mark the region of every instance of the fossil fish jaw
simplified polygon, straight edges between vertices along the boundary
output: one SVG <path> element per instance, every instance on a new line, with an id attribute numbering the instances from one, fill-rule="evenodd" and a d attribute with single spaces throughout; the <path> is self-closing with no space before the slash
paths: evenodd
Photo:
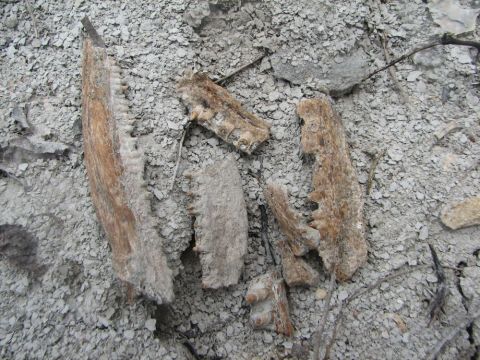
<path id="1" fill-rule="evenodd" d="M 250 322 L 253 328 L 272 328 L 277 332 L 289 337 L 293 335 L 293 326 L 290 319 L 285 284 L 278 271 L 274 270 L 253 279 L 250 283 L 246 296 L 246 301 L 251 305 Z"/>
<path id="2" fill-rule="evenodd" d="M 192 187 L 190 193 L 192 202 L 188 209 L 191 214 L 195 216 L 195 236 L 196 244 L 194 250 L 199 254 L 202 267 L 202 287 L 207 288 L 219 288 L 237 284 L 244 266 L 244 258 L 247 252 L 248 224 L 246 205 L 244 198 L 241 178 L 234 160 L 228 158 L 190 175 Z"/>
<path id="3" fill-rule="evenodd" d="M 97 216 L 104 230 L 112 249 L 113 265 L 119 278 L 131 284 L 138 290 L 159 303 L 167 303 L 173 301 L 172 275 L 162 250 L 162 241 L 154 227 L 154 222 L 149 209 L 149 197 L 143 177 L 143 164 L 142 154 L 137 150 L 135 139 L 131 137 L 132 121 L 128 114 L 128 105 L 123 93 L 124 89 L 120 76 L 120 70 L 113 60 L 108 56 L 104 47 L 96 46 L 92 40 L 88 38 L 84 42 L 82 72 L 82 120 L 85 164 L 90 186 L 90 192 Z"/>
<path id="4" fill-rule="evenodd" d="M 364 232 L 363 207 L 364 201 L 354 168 L 351 162 L 343 126 L 339 117 L 335 112 L 328 99 L 324 98 L 302 100 L 297 107 L 297 112 L 304 122 L 302 129 L 301 140 L 303 151 L 308 154 L 313 154 L 316 158 L 313 179 L 313 192 L 308 195 L 310 199 L 318 204 L 318 209 L 312 213 L 313 220 L 310 225 L 319 231 L 321 240 L 318 250 L 327 269 L 331 272 L 335 270 L 337 279 L 344 281 L 349 279 L 361 265 L 365 264 L 367 257 L 367 245 Z"/>
<path id="5" fill-rule="evenodd" d="M 250 154 L 263 142 L 269 138 L 270 130 L 270 124 L 245 110 L 239 102 L 230 95 L 226 89 L 216 84 L 205 74 L 199 73 L 188 72 L 177 84 L 177 91 L 180 95 L 183 102 L 189 107 L 191 114 L 191 120 L 199 123 L 199 124 L 212 131 L 223 140 L 228 143 L 232 144 L 238 149 L 248 154 Z"/>

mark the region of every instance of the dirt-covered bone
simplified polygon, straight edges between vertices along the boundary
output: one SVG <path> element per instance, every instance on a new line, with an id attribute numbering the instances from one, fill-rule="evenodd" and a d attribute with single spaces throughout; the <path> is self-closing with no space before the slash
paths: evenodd
<path id="1" fill-rule="evenodd" d="M 277 270 L 273 270 L 256 278 L 251 281 L 246 296 L 247 303 L 251 305 L 250 323 L 255 328 L 272 328 L 278 333 L 288 336 L 292 336 L 294 331 L 290 318 L 288 307 L 288 302 L 286 296 L 286 291 L 284 282 Z"/>
<path id="2" fill-rule="evenodd" d="M 144 163 L 141 151 L 137 148 L 135 138 L 131 136 L 133 119 L 128 115 L 128 105 L 124 95 L 119 68 L 107 54 L 106 49 L 96 41 L 86 38 L 84 42 L 83 53 L 82 93 L 83 109 L 82 117 L 85 164 L 89 180 L 91 197 L 99 220 L 102 225 L 113 252 L 113 266 L 119 278 L 131 284 L 138 290 L 159 303 L 167 303 L 173 300 L 172 276 L 162 249 L 162 240 L 154 227 L 155 223 L 150 212 L 150 202 L 143 176 Z"/>
<path id="3" fill-rule="evenodd" d="M 269 138 L 271 125 L 244 109 L 240 103 L 232 97 L 226 89 L 214 83 L 206 74 L 190 72 L 188 72 L 177 84 L 177 89 L 183 101 L 189 108 L 191 115 L 191 120 L 194 120 L 203 126 L 212 131 L 226 142 L 232 144 L 238 149 L 248 154 L 252 152 L 263 142 Z"/>
<path id="4" fill-rule="evenodd" d="M 202 267 L 202 286 L 206 288 L 218 288 L 237 284 L 244 266 L 244 258 L 247 252 L 248 228 L 247 212 L 242 187 L 242 182 L 235 160 L 228 158 L 189 175 L 191 179 L 191 195 L 193 200 L 189 208 L 190 213 L 195 216 L 195 235 L 196 243 L 194 250 L 199 254 Z"/>
<path id="5" fill-rule="evenodd" d="M 268 182 L 264 192 L 265 197 L 282 231 L 286 236 L 293 253 L 297 256 L 301 256 L 305 254 L 311 249 L 317 249 L 320 243 L 320 236 L 318 231 L 304 223 L 300 214 L 289 206 L 287 189 L 283 186 L 272 182 Z"/>
<path id="6" fill-rule="evenodd" d="M 315 155 L 315 161 L 313 179 L 313 191 L 309 195 L 309 199 L 318 204 L 318 209 L 312 213 L 313 220 L 310 225 L 319 231 L 321 240 L 318 250 L 327 269 L 336 272 L 336 278 L 341 281 L 348 280 L 367 259 L 367 245 L 364 233 L 363 206 L 364 202 L 362 192 L 358 182 L 356 172 L 351 162 L 343 126 L 339 117 L 333 109 L 330 102 L 325 96 L 321 98 L 302 100 L 297 107 L 298 114 L 304 121 L 301 134 L 301 142 L 304 153 Z"/>

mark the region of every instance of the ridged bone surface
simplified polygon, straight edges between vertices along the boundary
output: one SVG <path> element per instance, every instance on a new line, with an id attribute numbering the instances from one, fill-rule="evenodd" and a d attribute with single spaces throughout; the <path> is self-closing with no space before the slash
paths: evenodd
<path id="1" fill-rule="evenodd" d="M 238 149 L 248 154 L 252 152 L 263 142 L 269 138 L 270 128 L 270 124 L 245 110 L 240 103 L 229 94 L 227 90 L 211 81 L 206 74 L 199 73 L 188 72 L 177 84 L 177 90 L 181 96 L 183 102 L 189 107 L 191 114 L 191 120 L 195 120 L 201 125 L 212 131 L 226 142 L 232 144 Z"/>
<path id="2" fill-rule="evenodd" d="M 131 284 L 138 290 L 159 303 L 167 303 L 173 300 L 172 276 L 162 249 L 162 241 L 154 227 L 154 222 L 149 210 L 150 203 L 143 177 L 144 165 L 141 154 L 136 148 L 135 139 L 131 137 L 132 121 L 127 114 L 128 108 L 120 78 L 120 71 L 112 59 L 108 57 L 105 48 L 95 46 L 88 37 L 84 42 L 83 56 L 82 91 L 83 110 L 82 119 L 85 163 L 90 185 L 91 196 L 99 220 L 102 225 L 113 252 L 113 266 L 119 278 Z"/>
<path id="3" fill-rule="evenodd" d="M 246 298 L 247 303 L 251 305 L 250 322 L 253 328 L 273 328 L 276 332 L 292 337 L 294 329 L 290 319 L 285 286 L 284 281 L 275 269 L 252 280 L 247 291 Z"/>
<path id="4" fill-rule="evenodd" d="M 318 249 L 320 242 L 319 232 L 305 224 L 300 214 L 289 206 L 287 189 L 282 185 L 269 181 L 264 191 L 264 195 L 282 231 L 286 236 L 288 241 L 281 239 L 276 242 L 276 246 L 282 258 L 282 270 L 284 279 L 289 286 L 305 285 L 312 286 L 318 284 L 319 278 L 318 272 L 314 269 L 300 257 L 311 249 Z"/>
<path id="5" fill-rule="evenodd" d="M 237 284 L 244 266 L 244 258 L 247 252 L 248 228 L 248 222 L 241 178 L 234 159 L 228 158 L 200 171 L 189 175 L 192 184 L 191 193 L 193 200 L 189 210 L 195 217 L 195 234 L 196 244 L 194 250 L 199 253 L 202 270 L 202 287 L 207 288 L 218 288 Z"/>
<path id="6" fill-rule="evenodd" d="M 343 126 L 339 117 L 334 111 L 329 100 L 325 98 L 303 100 L 298 104 L 297 112 L 304 122 L 301 141 L 304 153 L 315 155 L 315 165 L 313 177 L 313 192 L 309 194 L 309 199 L 318 204 L 318 209 L 313 212 L 312 216 L 313 220 L 310 225 L 319 231 L 321 240 L 318 250 L 326 267 L 330 272 L 335 269 L 337 279 L 344 281 L 349 279 L 361 265 L 365 263 L 367 258 L 367 245 L 364 233 L 363 208 L 364 201 L 355 170 L 351 162 L 347 145 Z"/>

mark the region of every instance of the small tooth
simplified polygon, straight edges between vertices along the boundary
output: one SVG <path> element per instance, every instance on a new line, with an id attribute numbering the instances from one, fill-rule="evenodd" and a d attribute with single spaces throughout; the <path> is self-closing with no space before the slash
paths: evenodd
<path id="1" fill-rule="evenodd" d="M 246 295 L 246 300 L 248 304 L 252 304 L 252 303 L 256 302 L 257 298 L 255 294 L 251 294 L 251 293 Z"/>

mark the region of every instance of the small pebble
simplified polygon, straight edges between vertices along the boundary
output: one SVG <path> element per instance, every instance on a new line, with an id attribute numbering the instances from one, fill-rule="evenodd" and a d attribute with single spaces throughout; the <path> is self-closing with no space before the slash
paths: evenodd
<path id="1" fill-rule="evenodd" d="M 326 298 L 327 294 L 327 292 L 326 290 L 322 288 L 318 288 L 315 293 L 315 295 L 318 300 L 322 300 Z"/>
<path id="2" fill-rule="evenodd" d="M 22 163 L 18 165 L 18 169 L 23 172 L 24 171 L 28 168 L 28 163 Z"/>
<path id="3" fill-rule="evenodd" d="M 148 319 L 145 323 L 145 328 L 152 332 L 156 330 L 156 319 Z"/>
<path id="4" fill-rule="evenodd" d="M 426 240 L 428 238 L 429 232 L 429 231 L 427 226 L 423 226 L 420 231 L 419 234 L 419 240 Z"/>

